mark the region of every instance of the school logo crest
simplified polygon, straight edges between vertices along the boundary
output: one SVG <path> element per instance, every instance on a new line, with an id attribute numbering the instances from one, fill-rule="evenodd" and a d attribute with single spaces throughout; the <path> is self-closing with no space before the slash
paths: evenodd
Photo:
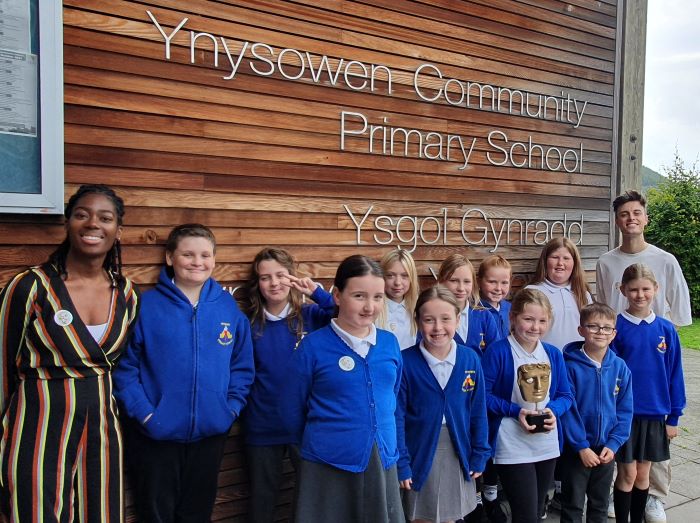
<path id="1" fill-rule="evenodd" d="M 666 339 L 665 341 L 665 336 L 659 336 L 660 340 L 659 344 L 657 346 L 657 351 L 658 351 L 663 354 L 666 352 L 667 348 Z"/>
<path id="2" fill-rule="evenodd" d="M 229 330 L 230 323 L 221 322 L 222 330 L 219 334 L 217 340 L 220 345 L 225 346 L 230 345 L 233 341 L 233 336 Z"/>
<path id="3" fill-rule="evenodd" d="M 617 396 L 620 390 L 620 386 L 621 378 L 617 378 L 613 393 L 614 396 Z"/>
<path id="4" fill-rule="evenodd" d="M 484 338 L 484 333 L 482 332 L 480 333 L 481 339 L 479 344 L 479 348 L 483 351 L 484 349 L 485 351 L 486 345 Z"/>
<path id="5" fill-rule="evenodd" d="M 475 370 L 465 370 L 465 377 L 462 386 L 462 392 L 470 392 L 474 390 L 476 384 L 475 381 L 475 374 L 476 374 Z"/>

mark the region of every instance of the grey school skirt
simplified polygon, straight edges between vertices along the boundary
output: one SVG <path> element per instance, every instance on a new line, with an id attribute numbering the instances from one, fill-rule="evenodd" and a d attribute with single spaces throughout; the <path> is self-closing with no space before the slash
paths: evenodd
<path id="1" fill-rule="evenodd" d="M 403 491 L 403 501 L 405 514 L 408 520 L 422 519 L 437 522 L 452 521 L 460 519 L 474 510 L 477 505 L 475 487 L 475 481 L 465 481 L 458 457 L 451 441 L 447 427 L 443 425 L 440 432 L 437 448 L 429 475 L 420 491 L 410 490 Z"/>
<path id="2" fill-rule="evenodd" d="M 396 465 L 384 469 L 375 443 L 366 471 L 359 473 L 353 473 L 324 464 L 302 459 L 298 479 L 298 493 L 296 523 L 405 523 L 401 502 Z"/>

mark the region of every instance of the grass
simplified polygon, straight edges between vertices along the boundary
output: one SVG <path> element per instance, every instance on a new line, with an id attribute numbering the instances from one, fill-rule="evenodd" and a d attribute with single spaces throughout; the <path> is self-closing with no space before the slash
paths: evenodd
<path id="1" fill-rule="evenodd" d="M 696 350 L 700 350 L 700 318 L 694 318 L 692 325 L 679 328 L 678 331 L 682 347 Z"/>

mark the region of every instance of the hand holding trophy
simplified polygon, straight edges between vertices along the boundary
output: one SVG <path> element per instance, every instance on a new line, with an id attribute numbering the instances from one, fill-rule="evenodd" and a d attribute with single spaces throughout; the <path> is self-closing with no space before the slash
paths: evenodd
<path id="1" fill-rule="evenodd" d="M 546 399 L 549 388 L 551 373 L 551 369 L 549 363 L 532 363 L 519 366 L 517 374 L 517 382 L 522 396 L 525 401 L 535 404 L 535 410 L 521 410 L 520 418 L 524 417 L 525 424 L 521 419 L 521 424 L 529 433 L 537 433 L 548 432 L 554 429 L 556 422 L 555 418 L 551 410 L 547 408 L 543 409 L 539 409 L 537 405 Z"/>

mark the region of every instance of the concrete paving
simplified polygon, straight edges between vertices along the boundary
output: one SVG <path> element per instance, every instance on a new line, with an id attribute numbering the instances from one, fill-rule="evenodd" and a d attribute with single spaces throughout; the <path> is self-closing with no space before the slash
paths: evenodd
<path id="1" fill-rule="evenodd" d="M 667 519 L 667 523 L 700 523 L 700 351 L 685 349 L 683 353 L 683 361 L 687 401 L 687 406 L 680 420 L 679 436 L 672 441 L 671 446 L 672 480 L 671 493 L 665 502 Z M 547 522 L 558 522 L 560 517 L 558 512 L 553 511 L 548 515 Z"/>

